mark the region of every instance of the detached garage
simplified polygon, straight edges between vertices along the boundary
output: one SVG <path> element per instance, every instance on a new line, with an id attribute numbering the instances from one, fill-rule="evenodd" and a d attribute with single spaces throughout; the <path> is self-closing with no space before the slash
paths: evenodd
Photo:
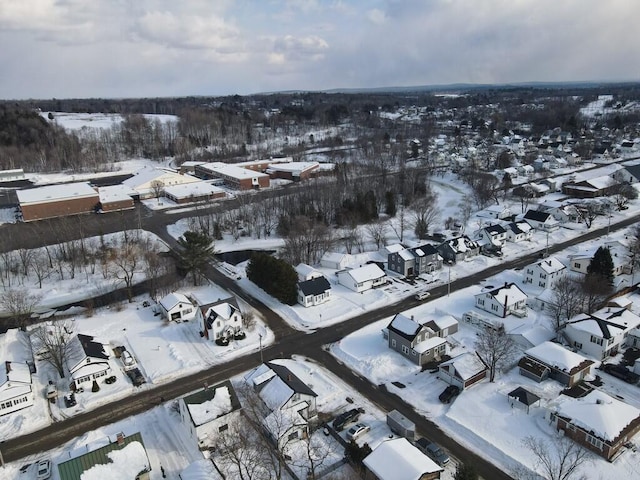
<path id="1" fill-rule="evenodd" d="M 54 185 L 30 189 L 20 190 L 16 192 L 23 220 L 25 222 L 49 218 L 92 212 L 100 200 L 98 193 L 88 182 Z"/>

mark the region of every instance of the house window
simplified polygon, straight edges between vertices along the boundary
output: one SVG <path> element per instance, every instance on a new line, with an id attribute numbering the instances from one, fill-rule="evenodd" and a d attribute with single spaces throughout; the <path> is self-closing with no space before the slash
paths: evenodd
<path id="1" fill-rule="evenodd" d="M 480 299 L 480 297 L 477 302 L 478 304 L 479 305 L 485 306 L 484 305 L 484 299 Z"/>
<path id="2" fill-rule="evenodd" d="M 598 337 L 594 335 L 591 335 L 590 342 L 602 346 L 603 344 L 603 339 Z"/>
<path id="3" fill-rule="evenodd" d="M 545 279 L 546 279 L 546 274 L 540 274 L 540 278 Z"/>
<path id="4" fill-rule="evenodd" d="M 587 435 L 586 438 L 587 442 L 600 450 L 602 450 L 603 446 L 603 442 L 599 439 L 598 438 L 591 435 Z"/>
<path id="5" fill-rule="evenodd" d="M 546 282 L 539 281 L 539 285 L 540 287 L 544 287 L 546 286 Z"/>
<path id="6" fill-rule="evenodd" d="M 402 351 L 404 354 L 408 354 L 409 352 L 409 348 L 405 345 L 402 346 Z"/>
<path id="7" fill-rule="evenodd" d="M 581 268 L 581 264 L 577 262 L 574 262 L 574 268 L 580 269 Z"/>
<path id="8" fill-rule="evenodd" d="M 392 339 L 391 343 L 392 347 L 396 347 L 396 340 L 394 339 Z"/>
<path id="9" fill-rule="evenodd" d="M 491 306 L 491 310 L 497 312 L 499 309 L 497 305 L 493 304 Z"/>
<path id="10" fill-rule="evenodd" d="M 418 353 L 414 350 L 412 350 L 412 356 L 416 356 L 417 354 Z"/>
<path id="11" fill-rule="evenodd" d="M 229 429 L 228 424 L 225 424 L 219 427 L 219 432 L 223 432 Z"/>
<path id="12" fill-rule="evenodd" d="M 581 350 L 582 348 L 582 343 L 580 343 L 576 341 L 574 341 L 574 347 Z"/>

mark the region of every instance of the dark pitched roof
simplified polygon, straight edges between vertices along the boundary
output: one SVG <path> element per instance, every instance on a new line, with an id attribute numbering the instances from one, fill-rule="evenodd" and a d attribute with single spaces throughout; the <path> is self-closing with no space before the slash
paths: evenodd
<path id="1" fill-rule="evenodd" d="M 86 355 L 94 358 L 101 359 L 108 359 L 109 357 L 107 353 L 105 352 L 103 344 L 93 341 L 94 337 L 82 334 L 78 334 L 77 336 L 80 343 Z"/>
<path id="2" fill-rule="evenodd" d="M 425 244 L 418 247 L 415 247 L 411 249 L 412 253 L 419 249 L 420 250 L 426 255 L 430 255 L 437 254 L 438 252 L 435 246 L 431 244 Z"/>
<path id="3" fill-rule="evenodd" d="M 540 400 L 540 397 L 531 392 L 530 392 L 522 387 L 518 387 L 512 391 L 508 395 L 508 397 L 515 398 L 521 403 L 527 406 L 531 406 L 536 402 Z"/>
<path id="4" fill-rule="evenodd" d="M 328 280 L 323 276 L 300 282 L 298 284 L 299 288 L 305 296 L 312 295 L 318 295 L 323 293 L 332 288 Z"/>
<path id="5" fill-rule="evenodd" d="M 266 365 L 283 381 L 295 392 L 310 395 L 314 397 L 318 397 L 316 393 L 286 367 L 281 365 L 270 362 L 266 362 Z"/>
<path id="6" fill-rule="evenodd" d="M 215 302 L 206 304 L 199 307 L 203 316 L 206 316 L 208 310 L 213 307 L 222 304 L 227 303 L 238 310 L 240 310 L 237 301 L 237 299 L 233 296 L 227 298 L 219 300 Z"/>
<path id="7" fill-rule="evenodd" d="M 416 336 L 422 328 L 422 325 L 416 322 L 412 319 L 410 319 L 416 323 L 416 327 L 414 332 L 407 332 L 399 329 L 393 326 L 395 319 L 399 316 L 406 317 L 402 314 L 396 314 L 393 318 L 389 324 L 387 328 L 392 331 L 398 335 L 410 341 L 412 341 Z"/>
<path id="8" fill-rule="evenodd" d="M 546 212 L 542 212 L 534 210 L 528 210 L 525 215 L 524 219 L 536 221 L 540 222 L 544 222 L 551 216 L 550 214 Z"/>
<path id="9" fill-rule="evenodd" d="M 508 226 L 514 234 L 516 234 L 525 233 L 525 232 L 521 230 L 518 226 L 517 222 L 513 222 L 508 225 Z"/>
<path id="10" fill-rule="evenodd" d="M 220 415 L 221 416 L 241 408 L 241 405 L 236 393 L 230 380 L 225 381 L 212 387 L 207 387 L 183 398 L 183 401 L 188 405 L 200 405 L 215 398 L 216 392 L 219 388 L 227 387 L 231 401 L 231 408 L 230 412 L 225 412 Z"/>
<path id="11" fill-rule="evenodd" d="M 506 232 L 505 228 L 500 225 L 496 224 L 495 225 L 491 225 L 487 227 L 485 227 L 485 230 L 490 233 L 494 233 L 499 234 L 506 233 Z"/>

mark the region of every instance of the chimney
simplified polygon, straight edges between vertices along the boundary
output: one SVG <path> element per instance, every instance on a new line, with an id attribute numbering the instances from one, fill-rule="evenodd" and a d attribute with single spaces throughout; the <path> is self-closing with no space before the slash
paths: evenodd
<path id="1" fill-rule="evenodd" d="M 509 296 L 505 295 L 505 301 L 504 306 L 503 317 L 504 319 L 507 315 L 508 301 L 508 297 Z"/>
<path id="2" fill-rule="evenodd" d="M 414 318 L 414 315 L 411 315 L 411 319 L 413 322 Z"/>
<path id="3" fill-rule="evenodd" d="M 125 436 L 123 432 L 121 432 L 117 434 L 116 439 L 117 444 L 120 446 L 124 445 L 124 442 Z"/>
<path id="4" fill-rule="evenodd" d="M 290 382 L 291 382 L 291 376 L 289 373 L 287 376 L 287 381 Z"/>
<path id="5" fill-rule="evenodd" d="M 603 403 L 602 399 L 596 399 L 596 404 L 603 404 Z"/>

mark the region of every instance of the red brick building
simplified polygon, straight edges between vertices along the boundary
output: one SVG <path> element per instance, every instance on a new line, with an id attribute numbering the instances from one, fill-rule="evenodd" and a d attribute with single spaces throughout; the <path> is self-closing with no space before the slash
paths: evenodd
<path id="1" fill-rule="evenodd" d="M 17 190 L 17 195 L 22 218 L 25 222 L 49 218 L 92 212 L 100 202 L 99 193 L 88 183 L 72 183 L 47 186 L 29 189 Z"/>

